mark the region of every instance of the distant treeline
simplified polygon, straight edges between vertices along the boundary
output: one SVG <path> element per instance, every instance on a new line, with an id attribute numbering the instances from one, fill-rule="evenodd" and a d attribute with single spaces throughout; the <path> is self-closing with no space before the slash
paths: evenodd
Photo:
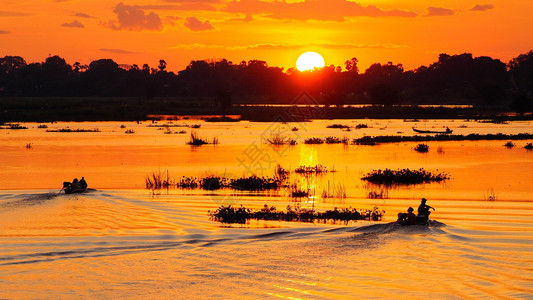
<path id="1" fill-rule="evenodd" d="M 141 67 L 137 65 L 128 66 L 120 65 L 110 59 L 95 60 L 88 65 L 77 63 L 70 65 L 60 56 L 51 56 L 41 63 L 28 63 L 20 56 L 6 56 L 0 59 L 0 97 L 136 97 L 140 98 L 171 97 L 211 97 L 226 106 L 231 103 L 290 103 L 292 99 L 305 90 L 320 104 L 334 105 L 351 104 L 463 104 L 508 106 L 519 112 L 531 111 L 531 100 L 533 92 L 533 50 L 513 59 L 507 64 L 489 57 L 474 57 L 468 53 L 457 55 L 440 54 L 437 62 L 406 72 L 401 64 L 373 64 L 363 73 L 359 72 L 357 59 L 353 58 L 345 62 L 344 68 L 332 65 L 312 72 L 300 72 L 292 68 L 286 71 L 281 68 L 268 66 L 265 61 L 253 60 L 236 64 L 224 59 L 219 61 L 193 61 L 183 70 L 176 73 L 166 71 L 166 62 L 162 59 L 156 69 L 145 64 Z"/>

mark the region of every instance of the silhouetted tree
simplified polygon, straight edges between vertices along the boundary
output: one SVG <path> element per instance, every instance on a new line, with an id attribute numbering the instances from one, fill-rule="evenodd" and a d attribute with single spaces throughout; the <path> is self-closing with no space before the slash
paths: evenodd
<path id="1" fill-rule="evenodd" d="M 347 71 L 353 74 L 358 74 L 359 70 L 357 65 L 358 63 L 358 59 L 354 57 L 349 60 L 345 61 L 345 67 Z"/>
<path id="2" fill-rule="evenodd" d="M 167 64 L 165 60 L 160 60 L 159 63 L 158 68 L 160 73 L 161 72 L 165 72 L 165 70 L 167 66 Z"/>
<path id="3" fill-rule="evenodd" d="M 512 77 L 513 84 L 515 85 L 515 88 L 523 90 L 529 93 L 533 92 L 533 51 L 530 51 L 526 54 L 522 54 L 515 58 L 510 61 L 508 65 L 509 71 Z"/>

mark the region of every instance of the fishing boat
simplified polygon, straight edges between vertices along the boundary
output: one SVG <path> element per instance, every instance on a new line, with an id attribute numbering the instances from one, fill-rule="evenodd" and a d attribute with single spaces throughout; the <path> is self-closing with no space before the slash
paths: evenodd
<path id="1" fill-rule="evenodd" d="M 414 224 L 411 223 L 411 224 L 407 222 L 406 215 L 408 214 L 404 213 L 399 213 L 398 215 L 398 219 L 396 222 L 396 224 L 408 226 L 409 225 L 428 225 L 430 221 L 429 220 L 429 216 L 423 215 L 416 215 L 416 223 Z"/>
<path id="2" fill-rule="evenodd" d="M 84 193 L 88 191 L 88 188 L 86 187 L 80 187 L 72 188 L 71 183 L 69 182 L 63 182 L 63 186 L 62 190 L 64 190 L 65 194 Z"/>
<path id="3" fill-rule="evenodd" d="M 445 131 L 427 130 L 425 130 L 417 129 L 413 127 L 412 130 L 418 133 L 435 134 L 450 134 L 454 131 L 452 130 L 448 128 L 447 127 Z"/>

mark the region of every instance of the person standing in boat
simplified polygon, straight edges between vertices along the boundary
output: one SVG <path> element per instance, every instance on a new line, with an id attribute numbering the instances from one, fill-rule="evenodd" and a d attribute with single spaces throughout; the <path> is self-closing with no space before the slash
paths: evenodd
<path id="1" fill-rule="evenodd" d="M 427 200 L 426 198 L 422 198 L 421 203 L 418 208 L 418 215 L 420 215 L 424 216 L 428 219 L 431 212 L 430 213 L 430 209 L 433 209 L 434 212 L 436 210 L 432 207 L 428 205 L 426 205 Z"/>
<path id="2" fill-rule="evenodd" d="M 79 186 L 80 184 L 81 189 L 86 189 L 88 186 L 83 176 L 79 182 Z"/>

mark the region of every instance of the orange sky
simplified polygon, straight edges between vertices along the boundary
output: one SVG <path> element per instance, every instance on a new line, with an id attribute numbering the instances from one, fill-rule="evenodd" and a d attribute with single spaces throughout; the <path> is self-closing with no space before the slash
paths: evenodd
<path id="1" fill-rule="evenodd" d="M 86 64 L 95 59 L 112 58 L 118 63 L 157 66 L 159 59 L 165 59 L 169 70 L 182 70 L 191 60 L 226 58 L 236 63 L 245 60 L 256 59 L 265 60 L 271 66 L 294 67 L 298 56 L 305 51 L 316 51 L 323 55 L 327 65 L 343 65 L 343 61 L 356 56 L 363 71 L 372 63 L 403 63 L 407 70 L 436 61 L 439 53 L 457 54 L 470 51 L 475 56 L 487 55 L 505 61 L 533 49 L 533 40 L 531 36 L 533 0 L 360 0 L 356 1 L 334 0 L 271 1 L 263 0 L 122 0 L 111 1 L 107 0 L 3 0 L 0 9 L 0 56 L 21 55 L 28 62 L 40 62 L 50 55 L 59 55 L 71 64 L 77 61 Z"/>

